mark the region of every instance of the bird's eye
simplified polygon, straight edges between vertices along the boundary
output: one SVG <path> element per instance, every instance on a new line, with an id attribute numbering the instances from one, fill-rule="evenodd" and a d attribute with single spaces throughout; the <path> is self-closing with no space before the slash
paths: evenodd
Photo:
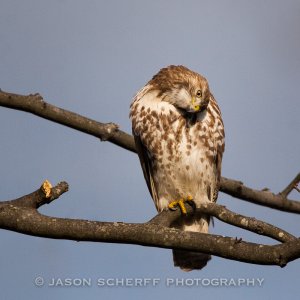
<path id="1" fill-rule="evenodd" d="M 196 97 L 200 98 L 201 96 L 202 98 L 202 91 L 200 90 L 199 89 L 196 93 Z"/>

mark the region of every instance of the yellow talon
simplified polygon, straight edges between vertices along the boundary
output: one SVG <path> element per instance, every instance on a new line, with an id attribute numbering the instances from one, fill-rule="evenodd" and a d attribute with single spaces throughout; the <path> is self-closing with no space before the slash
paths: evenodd
<path id="1" fill-rule="evenodd" d="M 188 195 L 186 201 L 193 201 L 193 197 L 189 195 L 189 197 Z"/>
<path id="2" fill-rule="evenodd" d="M 42 192 L 44 193 L 46 198 L 49 198 L 51 195 L 51 191 L 52 187 L 51 183 L 47 180 L 45 180 L 42 185 L 41 188 Z"/>
<path id="3" fill-rule="evenodd" d="M 168 206 L 170 209 L 174 209 L 177 206 L 179 206 L 182 213 L 182 214 L 186 215 L 187 213 L 187 212 L 184 202 L 191 201 L 193 201 L 193 197 L 188 195 L 186 199 L 181 199 L 174 201 L 170 202 Z"/>
<path id="4" fill-rule="evenodd" d="M 178 204 L 181 210 L 182 214 L 186 215 L 187 213 L 186 207 L 185 207 L 183 199 L 180 199 L 178 202 Z"/>

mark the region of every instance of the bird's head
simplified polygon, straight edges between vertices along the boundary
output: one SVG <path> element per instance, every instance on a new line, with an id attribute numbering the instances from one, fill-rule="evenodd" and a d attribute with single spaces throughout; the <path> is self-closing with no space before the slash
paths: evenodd
<path id="1" fill-rule="evenodd" d="M 202 83 L 199 79 L 194 82 L 191 82 L 187 85 L 180 85 L 170 90 L 166 99 L 177 108 L 181 109 L 189 113 L 196 113 L 200 111 L 204 111 L 207 107 L 209 102 L 209 97 L 207 94 L 208 89 L 207 82 L 202 80 Z"/>
<path id="2" fill-rule="evenodd" d="M 202 111 L 206 109 L 209 103 L 210 96 L 210 92 L 207 80 L 202 76 L 190 70 L 183 66 L 170 66 L 161 70 L 153 77 L 152 82 L 159 91 L 159 95 L 163 100 L 172 104 L 177 108 L 181 110 L 185 111 L 189 113 L 196 113 Z"/>

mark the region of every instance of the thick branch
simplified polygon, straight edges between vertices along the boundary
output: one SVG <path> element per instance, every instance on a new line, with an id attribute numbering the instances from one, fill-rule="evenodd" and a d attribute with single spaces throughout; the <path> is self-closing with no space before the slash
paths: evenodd
<path id="1" fill-rule="evenodd" d="M 67 183 L 62 183 L 51 189 L 51 195 L 48 199 L 46 195 L 41 189 L 28 195 L 15 200 L 0 203 L 0 228 L 35 236 L 57 239 L 63 239 L 79 241 L 84 241 L 133 244 L 164 248 L 172 248 L 185 250 L 198 251 L 211 254 L 229 259 L 258 264 L 267 265 L 278 265 L 284 267 L 287 263 L 300 257 L 300 240 L 295 238 L 288 234 L 286 236 L 286 243 L 271 246 L 245 242 L 232 238 L 215 235 L 181 231 L 173 228 L 169 228 L 157 224 L 158 217 L 154 223 L 154 221 L 143 224 L 135 224 L 116 222 L 100 222 L 84 220 L 78 220 L 48 217 L 39 213 L 36 208 L 43 204 L 51 202 L 67 189 Z M 221 219 L 230 220 L 234 213 L 225 210 L 222 206 L 207 205 L 207 211 L 213 213 Z M 178 213 L 169 211 L 164 213 L 170 215 Z M 249 227 L 245 222 L 241 222 L 243 227 Z M 228 223 L 238 222 L 238 220 L 232 220 Z M 260 223 L 265 227 L 265 223 Z M 170 219 L 174 219 L 173 215 Z"/>
<path id="2" fill-rule="evenodd" d="M 135 144 L 132 136 L 118 129 L 117 125 L 113 123 L 101 123 L 91 119 L 87 118 L 75 113 L 58 107 L 45 102 L 39 94 L 31 94 L 27 96 L 8 93 L 0 91 L 0 106 L 28 112 L 38 116 L 69 127 L 94 136 L 99 138 L 104 141 L 109 141 L 125 149 L 135 152 Z"/>
<path id="3" fill-rule="evenodd" d="M 118 129 L 118 126 L 112 123 L 104 124 L 63 109 L 47 103 L 43 99 L 39 94 L 24 96 L 0 91 L 0 106 L 29 112 L 41 117 L 80 131 L 111 142 L 117 145 L 133 152 L 136 152 L 134 141 L 132 136 Z M 235 197 L 249 202 L 283 211 L 295 213 L 300 213 L 300 202 L 287 199 L 286 196 L 290 189 L 289 185 L 281 194 L 276 195 L 268 191 L 263 191 L 255 190 L 245 186 L 242 182 L 222 177 L 220 189 L 223 192 Z"/>

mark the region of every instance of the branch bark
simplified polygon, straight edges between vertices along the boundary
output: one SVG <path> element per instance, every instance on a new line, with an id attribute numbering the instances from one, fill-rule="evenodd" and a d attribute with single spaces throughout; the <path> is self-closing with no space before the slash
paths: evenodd
<path id="1" fill-rule="evenodd" d="M 0 106 L 28 112 L 38 116 L 83 132 L 94 136 L 102 140 L 111 142 L 129 151 L 136 152 L 134 140 L 132 136 L 118 129 L 118 125 L 111 123 L 104 124 L 55 106 L 45 102 L 39 94 L 21 95 L 0 91 Z M 291 190 L 290 184 L 285 190 L 278 194 L 275 194 L 269 191 L 261 191 L 249 188 L 239 181 L 222 177 L 221 181 L 220 190 L 225 193 L 237 198 L 256 204 L 291 213 L 300 213 L 300 202 L 288 199 L 287 196 Z M 300 179 L 300 173 L 296 178 Z"/>
<path id="2" fill-rule="evenodd" d="M 193 213 L 196 217 L 198 213 L 199 219 L 203 213 L 207 214 L 211 216 L 215 217 L 221 221 L 234 226 L 242 228 L 260 235 L 266 236 L 281 242 L 286 242 L 291 241 L 296 239 L 296 237 L 285 231 L 277 227 L 262 221 L 256 219 L 232 212 L 224 206 L 218 205 L 215 203 L 207 203 L 202 205 L 194 211 L 191 207 L 187 207 L 188 216 Z M 169 227 L 178 219 L 183 217 L 178 209 L 177 213 L 171 213 L 168 211 L 164 211 L 160 213 L 147 223 L 157 224 Z"/>
<path id="3" fill-rule="evenodd" d="M 118 125 L 111 123 L 102 123 L 82 116 L 73 112 L 66 110 L 45 102 L 40 94 L 21 95 L 0 91 L 0 106 L 18 110 L 28 112 L 40 117 L 66 126 L 88 134 L 101 139 L 103 141 L 109 141 L 123 148 L 136 153 L 135 144 L 132 136 L 118 129 Z"/>
<path id="4" fill-rule="evenodd" d="M 101 222 L 48 217 L 39 213 L 37 208 L 56 199 L 69 189 L 67 183 L 63 182 L 51 189 L 50 197 L 46 196 L 45 191 L 41 188 L 30 194 L 15 200 L 0 202 L 0 228 L 35 236 L 57 239 L 65 239 L 69 240 L 114 243 L 122 243 L 164 248 L 197 251 L 211 254 L 225 258 L 249 263 L 265 265 L 277 265 L 284 267 L 287 263 L 300 257 L 300 240 L 278 228 L 266 223 L 233 213 L 223 207 L 216 204 L 210 204 L 199 209 L 203 212 L 209 213 L 230 224 L 240 225 L 244 228 L 280 240 L 285 243 L 273 245 L 265 245 L 245 242 L 240 239 L 209 234 L 186 232 L 164 226 L 166 218 L 170 223 L 180 216 L 179 211 L 165 211 L 147 223 L 139 224 L 116 222 Z M 191 214 L 191 208 L 187 211 Z"/>
<path id="5" fill-rule="evenodd" d="M 280 191 L 279 195 L 280 195 L 284 198 L 286 198 L 293 189 L 295 189 L 299 192 L 298 188 L 297 187 L 298 183 L 299 185 L 300 179 L 300 173 L 297 174 L 297 175 L 281 193 Z"/>
<path id="6" fill-rule="evenodd" d="M 221 191 L 232 196 L 252 203 L 286 212 L 295 213 L 300 214 L 300 202 L 298 201 L 288 199 L 281 194 L 275 194 L 268 190 L 256 190 L 245 186 L 242 182 L 222 177 L 221 182 L 220 191 Z"/>

